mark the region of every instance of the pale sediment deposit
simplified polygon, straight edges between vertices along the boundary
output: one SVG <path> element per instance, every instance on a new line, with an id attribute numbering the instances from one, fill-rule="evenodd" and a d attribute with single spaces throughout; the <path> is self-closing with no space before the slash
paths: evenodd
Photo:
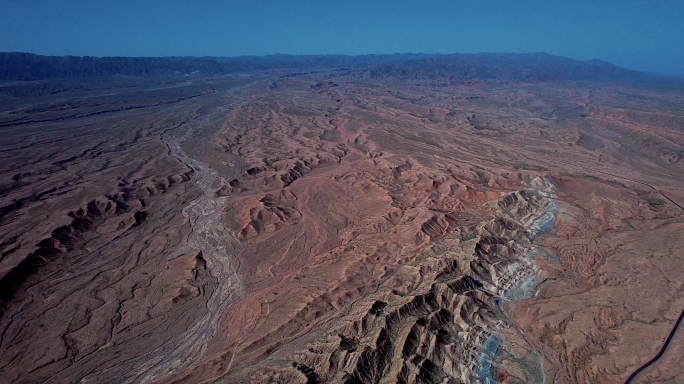
<path id="1" fill-rule="evenodd" d="M 162 350 L 153 352 L 153 357 L 139 367 L 134 382 L 144 383 L 153 381 L 187 367 L 202 357 L 206 349 L 206 344 L 216 333 L 220 316 L 230 303 L 244 294 L 244 287 L 237 272 L 239 265 L 237 257 L 239 250 L 239 243 L 234 232 L 223 224 L 222 216 L 225 211 L 225 200 L 215 196 L 215 192 L 221 188 L 226 182 L 216 171 L 200 161 L 188 157 L 181 147 L 185 139 L 193 136 L 193 125 L 217 124 L 210 119 L 215 118 L 216 113 L 206 117 L 189 123 L 181 137 L 173 137 L 169 131 L 161 136 L 168 146 L 171 154 L 196 172 L 197 178 L 196 184 L 203 192 L 198 198 L 190 202 L 182 211 L 184 217 L 190 222 L 192 229 L 187 241 L 189 247 L 200 252 L 206 263 L 206 268 L 217 282 L 217 286 L 207 302 L 205 315 L 183 333 L 176 336 L 165 344 Z"/>

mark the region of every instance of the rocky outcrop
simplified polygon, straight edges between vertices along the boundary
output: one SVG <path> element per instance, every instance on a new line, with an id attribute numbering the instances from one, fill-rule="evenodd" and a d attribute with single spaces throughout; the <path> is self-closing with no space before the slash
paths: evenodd
<path id="1" fill-rule="evenodd" d="M 458 247 L 460 252 L 434 254 L 434 261 L 443 267 L 436 270 L 426 266 L 420 274 L 424 287 L 403 295 L 398 292 L 382 294 L 383 299 L 370 302 L 364 300 L 367 310 L 358 318 L 349 317 L 344 321 L 354 323 L 336 330 L 337 340 L 321 341 L 307 353 L 300 354 L 292 364 L 296 367 L 307 366 L 306 372 L 298 370 L 307 377 L 307 382 L 358 384 L 390 382 L 405 383 L 462 383 L 502 376 L 528 383 L 542 383 L 536 371 L 529 371 L 530 367 L 521 366 L 522 371 L 498 366 L 498 353 L 509 354 L 515 349 L 511 343 L 524 342 L 520 334 L 510 333 L 506 317 L 497 304 L 522 283 L 523 276 L 534 277 L 538 268 L 527 258 L 535 232 L 533 224 L 555 208 L 544 191 L 527 190 L 506 194 L 501 198 L 488 203 L 493 212 L 491 217 L 474 226 L 453 228 L 451 233 L 441 232 L 435 247 Z M 262 381 L 277 380 L 288 373 L 279 372 Z"/>

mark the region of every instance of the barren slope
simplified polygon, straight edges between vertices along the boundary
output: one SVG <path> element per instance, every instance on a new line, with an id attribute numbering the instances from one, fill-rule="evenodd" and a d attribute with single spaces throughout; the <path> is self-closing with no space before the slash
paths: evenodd
<path id="1" fill-rule="evenodd" d="M 571 83 L 483 83 L 448 85 L 308 75 L 278 78 L 204 80 L 96 90 L 89 93 L 3 99 L 1 248 L 2 297 L 0 373 L 9 382 L 119 382 L 444 383 L 477 382 L 526 383 L 619 383 L 658 352 L 684 305 L 681 254 L 683 189 L 684 96 L 678 91 Z M 639 377 L 647 382 L 684 381 L 680 336 L 662 359 Z"/>

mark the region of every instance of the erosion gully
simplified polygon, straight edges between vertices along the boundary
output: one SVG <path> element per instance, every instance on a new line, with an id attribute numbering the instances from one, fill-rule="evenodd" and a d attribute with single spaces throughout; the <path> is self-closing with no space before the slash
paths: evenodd
<path id="1" fill-rule="evenodd" d="M 188 122 L 174 130 L 168 131 L 161 135 L 161 139 L 169 147 L 169 153 L 191 168 L 199 176 L 195 185 L 201 189 L 202 194 L 182 209 L 183 216 L 187 218 L 193 230 L 187 240 L 188 246 L 197 251 L 201 251 L 208 270 L 216 280 L 217 286 L 207 301 L 203 316 L 190 328 L 167 342 L 150 356 L 148 360 L 137 368 L 132 383 L 146 383 L 159 379 L 188 367 L 202 358 L 206 351 L 208 341 L 216 334 L 221 315 L 229 305 L 244 294 L 244 286 L 237 272 L 239 267 L 239 242 L 234 232 L 223 223 L 222 216 L 225 211 L 226 203 L 224 198 L 213 196 L 216 191 L 226 184 L 226 180 L 221 174 L 206 163 L 189 155 L 183 147 L 184 143 L 199 133 L 208 130 L 213 133 L 218 129 L 229 110 L 229 106 L 219 106 L 213 108 L 203 116 Z M 224 174 L 234 176 L 241 170 L 236 166 L 223 170 Z M 230 90 L 229 96 L 234 96 L 236 92 L 253 84 L 253 82 Z"/>

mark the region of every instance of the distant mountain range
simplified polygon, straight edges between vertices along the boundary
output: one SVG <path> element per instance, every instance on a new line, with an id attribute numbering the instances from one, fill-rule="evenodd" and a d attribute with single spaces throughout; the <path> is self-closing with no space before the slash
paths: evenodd
<path id="1" fill-rule="evenodd" d="M 355 56 L 333 55 L 304 56 L 284 55 L 228 57 L 113 57 L 45 56 L 13 52 L 11 53 L 0 53 L 0 79 L 11 80 L 35 80 L 59 78 L 79 78 L 97 76 L 126 75 L 140 76 L 181 75 L 196 73 L 214 75 L 273 70 L 304 71 L 327 69 L 351 69 L 388 63 L 421 59 L 432 55 L 414 54 L 372 55 Z"/>
<path id="2" fill-rule="evenodd" d="M 590 80 L 597 81 L 635 79 L 643 75 L 639 72 L 619 67 L 607 62 L 598 60 L 582 61 L 541 53 L 533 54 L 459 54 L 435 56 L 417 60 L 410 60 L 381 64 L 368 69 L 370 76 L 376 78 L 397 77 L 409 79 L 419 79 L 434 80 L 441 79 L 462 81 L 475 79 L 520 81 L 531 80 L 553 80 L 557 79 L 572 80 Z"/>
<path id="3" fill-rule="evenodd" d="M 146 76 L 183 75 L 197 73 L 212 75 L 266 71 L 308 72 L 323 70 L 347 71 L 351 74 L 377 79 L 394 78 L 406 80 L 496 80 L 519 81 L 556 80 L 599 81 L 637 80 L 647 75 L 641 72 L 625 69 L 600 60 L 581 61 L 545 53 L 525 54 L 406 54 L 349 56 L 341 55 L 320 55 L 306 56 L 284 55 L 230 57 L 110 57 L 46 56 L 14 52 L 0 54 L 0 80 L 22 80 L 67 79 L 119 75 Z"/>

